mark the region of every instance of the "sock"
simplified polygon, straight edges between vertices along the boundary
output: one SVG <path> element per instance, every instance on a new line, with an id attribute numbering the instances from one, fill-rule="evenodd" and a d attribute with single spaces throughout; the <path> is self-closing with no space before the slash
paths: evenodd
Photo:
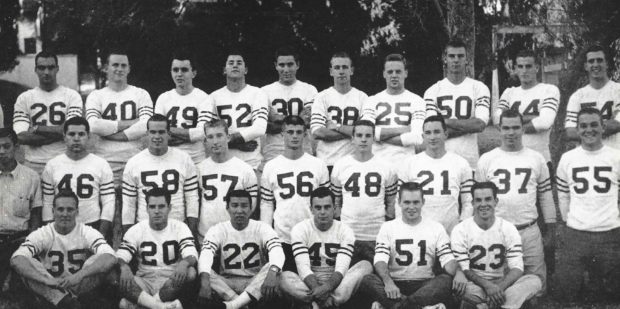
<path id="1" fill-rule="evenodd" d="M 248 304 L 251 300 L 250 296 L 247 292 L 243 292 L 236 298 L 228 302 L 225 302 L 227 309 L 238 309 Z"/>
<path id="2" fill-rule="evenodd" d="M 163 302 L 160 297 L 159 294 L 159 292 L 157 293 L 153 296 L 155 300 L 159 302 Z"/>

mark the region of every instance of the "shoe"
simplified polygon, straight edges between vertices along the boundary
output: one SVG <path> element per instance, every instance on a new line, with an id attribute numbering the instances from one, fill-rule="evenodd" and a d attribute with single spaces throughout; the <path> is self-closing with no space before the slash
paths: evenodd
<path id="1" fill-rule="evenodd" d="M 177 298 L 176 300 L 169 302 L 165 302 L 165 308 L 168 309 L 183 309 L 183 307 L 181 303 Z"/>
<path id="2" fill-rule="evenodd" d="M 434 305 L 431 305 L 423 307 L 423 309 L 446 309 L 446 306 L 442 303 L 438 303 Z"/>
<path id="3" fill-rule="evenodd" d="M 372 309 L 384 309 L 384 308 L 380 303 L 375 301 L 375 302 L 372 303 L 371 308 Z"/>

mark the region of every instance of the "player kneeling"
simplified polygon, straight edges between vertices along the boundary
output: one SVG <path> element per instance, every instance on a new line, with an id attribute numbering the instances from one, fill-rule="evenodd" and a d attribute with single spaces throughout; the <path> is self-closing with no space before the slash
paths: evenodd
<path id="1" fill-rule="evenodd" d="M 321 187 L 312 192 L 310 199 L 313 218 L 302 221 L 293 227 L 291 234 L 292 246 L 296 264 L 299 275 L 292 272 L 287 271 L 282 274 L 282 280 L 281 289 L 296 300 L 325 308 L 337 307 L 348 301 L 359 285 L 364 276 L 372 273 L 372 266 L 368 261 L 362 260 L 349 269 L 350 262 L 354 249 L 355 236 L 352 230 L 347 226 L 339 221 L 334 221 L 334 196 L 330 189 Z"/>
<path id="2" fill-rule="evenodd" d="M 177 298 L 183 289 L 188 287 L 196 278 L 196 265 L 198 256 L 194 243 L 194 239 L 188 226 L 183 222 L 168 218 L 171 209 L 170 202 L 171 197 L 169 192 L 159 187 L 145 192 L 147 207 L 148 220 L 142 221 L 134 225 L 127 231 L 117 252 L 117 256 L 120 266 L 120 290 L 123 297 L 118 308 L 134 308 L 136 303 L 141 306 L 149 308 L 182 308 L 181 303 Z M 138 259 L 138 269 L 134 277 L 129 264 L 134 257 Z"/>
<path id="3" fill-rule="evenodd" d="M 200 281 L 199 304 L 215 309 L 222 308 L 237 309 L 258 301 L 262 298 L 269 300 L 277 296 L 279 283 L 279 274 L 284 261 L 284 255 L 280 241 L 275 232 L 270 226 L 264 223 L 250 219 L 253 210 L 251 206 L 252 197 L 246 190 L 233 190 L 226 197 L 226 208 L 230 216 L 230 220 L 218 223 L 207 231 L 203 242 L 199 265 Z M 215 255 L 219 256 L 219 274 L 212 270 Z M 213 301 L 212 292 L 216 292 L 224 303 Z"/>
<path id="4" fill-rule="evenodd" d="M 75 296 L 82 295 L 93 290 L 103 282 L 105 275 L 115 264 L 114 252 L 98 231 L 81 223 L 76 223 L 76 218 L 78 214 L 78 198 L 71 190 L 60 190 L 54 198 L 52 211 L 55 222 L 46 225 L 31 233 L 13 255 L 11 261 L 11 265 L 18 274 L 23 277 L 26 287 L 51 303 L 56 308 L 78 309 L 83 307 Z"/>

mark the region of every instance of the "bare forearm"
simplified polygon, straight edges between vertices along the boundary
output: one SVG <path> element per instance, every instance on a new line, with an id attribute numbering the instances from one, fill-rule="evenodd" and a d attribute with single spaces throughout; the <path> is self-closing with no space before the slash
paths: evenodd
<path id="1" fill-rule="evenodd" d="M 36 207 L 31 210 L 29 224 L 29 231 L 33 231 L 40 227 L 42 222 L 42 207 Z"/>
<path id="2" fill-rule="evenodd" d="M 402 126 L 404 127 L 386 128 L 381 128 L 380 133 L 378 140 L 382 141 L 386 141 L 396 137 L 400 137 L 401 134 L 411 132 L 411 128 L 407 126 L 407 127 Z"/>
<path id="3" fill-rule="evenodd" d="M 336 141 L 347 139 L 350 137 L 344 134 L 330 129 L 325 128 L 321 128 L 316 130 L 313 134 L 314 138 L 318 140 L 322 140 L 327 142 Z"/>
<path id="4" fill-rule="evenodd" d="M 102 137 L 105 138 L 103 139 L 114 141 L 128 141 L 128 139 L 124 132 L 121 131 L 107 136 Z"/>
<path id="5" fill-rule="evenodd" d="M 313 290 L 320 286 L 320 285 L 317 278 L 315 274 L 311 274 L 307 276 L 303 279 L 304 283 L 311 289 Z"/>
<path id="6" fill-rule="evenodd" d="M 498 284 L 498 285 L 502 290 L 506 290 L 509 287 L 515 282 L 523 275 L 523 271 L 519 270 L 520 269 L 513 268 L 508 272 Z"/>
<path id="7" fill-rule="evenodd" d="M 170 128 L 170 133 L 171 137 L 183 140 L 185 142 L 191 142 L 190 138 L 189 129 L 175 128 Z"/>
<path id="8" fill-rule="evenodd" d="M 136 119 L 130 120 L 119 120 L 118 123 L 118 131 L 120 132 L 130 127 L 139 121 L 139 120 L 137 117 Z"/>
<path id="9" fill-rule="evenodd" d="M 605 127 L 604 136 L 609 136 L 617 133 L 620 132 L 620 122 L 616 120 L 612 119 L 605 122 Z"/>
<path id="10" fill-rule="evenodd" d="M 468 280 L 473 282 L 477 285 L 483 288 L 485 288 L 493 283 L 475 274 L 473 271 L 469 270 L 464 270 L 466 271 L 463 271 L 465 275 Z"/>
<path id="11" fill-rule="evenodd" d="M 87 277 L 98 274 L 107 272 L 113 267 L 116 262 L 116 257 L 111 254 L 101 254 L 94 259 L 93 263 L 84 266 L 80 271 L 83 277 Z"/>
<path id="12" fill-rule="evenodd" d="M 18 135 L 18 137 L 20 144 L 32 146 L 40 146 L 47 145 L 63 139 L 61 138 L 52 138 L 45 136 L 37 134 L 27 132 L 23 132 Z"/>
<path id="13" fill-rule="evenodd" d="M 34 267 L 34 263 L 42 264 L 37 260 L 23 256 L 17 256 L 11 259 L 11 267 L 21 276 L 25 279 L 27 279 L 46 284 L 47 280 L 46 276 L 42 274 Z"/>
<path id="14" fill-rule="evenodd" d="M 486 125 L 483 121 L 477 118 L 472 118 L 468 119 L 447 119 L 445 120 L 447 128 L 467 133 L 467 134 L 472 133 L 478 133 L 483 131 Z"/>
<path id="15" fill-rule="evenodd" d="M 384 283 L 385 284 L 391 282 L 393 282 L 392 278 L 390 277 L 387 263 L 383 262 L 378 262 L 374 264 L 374 268 L 376 273 L 381 279 Z"/>

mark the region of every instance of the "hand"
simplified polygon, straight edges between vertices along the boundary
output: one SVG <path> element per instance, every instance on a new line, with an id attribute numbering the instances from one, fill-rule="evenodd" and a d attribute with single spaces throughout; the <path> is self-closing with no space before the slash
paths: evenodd
<path id="1" fill-rule="evenodd" d="M 389 282 L 385 284 L 385 288 L 384 289 L 386 293 L 388 298 L 393 299 L 400 299 L 401 297 L 401 293 L 399 289 L 395 284 L 394 282 Z"/>
<path id="2" fill-rule="evenodd" d="M 258 143 L 257 142 L 253 140 L 242 144 L 237 144 L 236 143 L 235 148 L 243 152 L 252 152 L 258 147 Z"/>
<path id="3" fill-rule="evenodd" d="M 505 301 L 505 297 L 504 292 L 500 287 L 495 284 L 492 283 L 485 287 L 484 287 L 487 297 L 493 307 L 501 307 L 501 305 L 503 305 Z"/>
<path id="4" fill-rule="evenodd" d="M 337 306 L 337 305 L 333 297 L 331 295 L 327 297 L 327 298 L 323 303 L 319 304 L 321 308 L 336 308 Z"/>
<path id="5" fill-rule="evenodd" d="M 463 272 L 459 271 L 457 271 L 453 279 L 453 284 L 452 289 L 456 295 L 456 296 L 461 297 L 464 295 L 466 287 L 468 281 Z"/>
<path id="6" fill-rule="evenodd" d="M 310 121 L 311 117 L 311 106 L 309 105 L 310 106 L 305 107 L 301 113 L 299 115 L 306 123 L 308 125 Z"/>
<path id="7" fill-rule="evenodd" d="M 329 290 L 327 285 L 320 285 L 319 287 L 315 288 L 312 292 L 312 299 L 314 299 L 320 302 L 325 302 L 330 295 L 331 290 Z"/>
<path id="8" fill-rule="evenodd" d="M 58 287 L 65 289 L 71 289 L 71 288 L 80 284 L 83 278 L 81 274 L 81 272 L 77 272 L 77 273 L 66 276 L 62 278 L 58 281 Z"/>
<path id="9" fill-rule="evenodd" d="M 261 293 L 266 300 L 272 299 L 273 298 L 277 296 L 278 292 L 279 278 L 277 273 L 273 271 L 269 271 L 262 286 L 261 287 Z"/>
<path id="10" fill-rule="evenodd" d="M 184 262 L 182 262 L 177 265 L 171 277 L 173 286 L 178 288 L 182 286 L 187 278 L 188 265 Z"/>
<path id="11" fill-rule="evenodd" d="M 336 129 L 340 127 L 340 125 L 330 120 L 328 120 L 326 124 L 327 129 L 334 130 L 338 130 Z"/>
<path id="12" fill-rule="evenodd" d="M 130 289 L 133 283 L 132 283 L 134 279 L 134 275 L 133 274 L 129 268 L 129 266 L 124 266 L 126 267 L 121 267 L 121 271 L 119 280 L 120 280 L 119 284 L 120 284 L 121 291 L 130 291 Z"/>
<path id="13" fill-rule="evenodd" d="M 203 299 L 204 300 L 211 300 L 212 298 L 212 290 L 209 283 L 206 285 L 201 285 L 198 295 L 199 300 Z"/>
<path id="14" fill-rule="evenodd" d="M 55 278 L 50 276 L 45 276 L 45 280 L 44 284 L 52 288 L 60 288 L 60 280 L 61 282 L 62 278 Z"/>

